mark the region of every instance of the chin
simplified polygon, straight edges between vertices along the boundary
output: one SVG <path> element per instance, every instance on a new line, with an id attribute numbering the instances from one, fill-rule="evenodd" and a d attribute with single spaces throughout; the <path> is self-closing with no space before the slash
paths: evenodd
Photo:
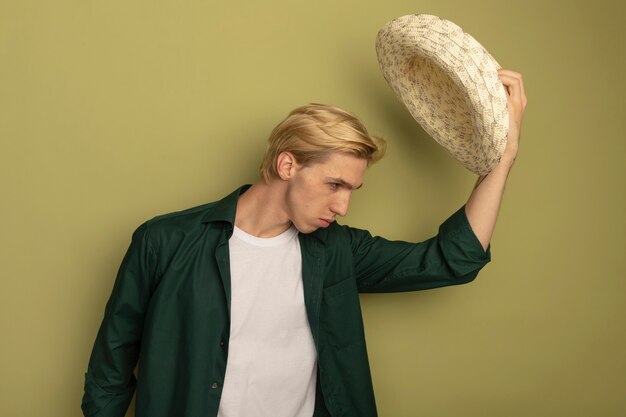
<path id="1" fill-rule="evenodd" d="M 308 225 L 299 225 L 294 223 L 295 228 L 297 229 L 299 233 L 308 234 L 313 232 L 317 230 L 319 228 L 314 226 Z"/>

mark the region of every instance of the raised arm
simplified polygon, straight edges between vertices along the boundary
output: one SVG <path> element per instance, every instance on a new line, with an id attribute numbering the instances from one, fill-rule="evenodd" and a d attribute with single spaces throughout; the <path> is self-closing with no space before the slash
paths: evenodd
<path id="1" fill-rule="evenodd" d="M 466 214 L 472 229 L 478 238 L 485 251 L 488 247 L 494 230 L 505 186 L 510 170 L 514 163 L 518 150 L 522 120 L 527 101 L 521 74 L 510 70 L 500 69 L 499 76 L 506 89 L 508 97 L 509 129 L 506 148 L 499 164 L 488 175 L 480 177 L 465 206 Z"/>

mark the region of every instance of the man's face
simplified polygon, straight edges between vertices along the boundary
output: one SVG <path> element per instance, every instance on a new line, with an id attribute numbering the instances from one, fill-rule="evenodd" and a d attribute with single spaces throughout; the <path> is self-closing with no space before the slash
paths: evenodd
<path id="1" fill-rule="evenodd" d="M 367 161 L 349 154 L 341 153 L 332 153 L 324 162 L 316 163 L 306 167 L 297 164 L 293 176 L 290 178 L 286 196 L 286 207 L 289 218 L 298 230 L 303 233 L 309 233 L 321 227 L 327 227 L 338 216 L 343 216 L 347 214 L 352 191 L 361 187 L 365 171 L 367 167 Z"/>

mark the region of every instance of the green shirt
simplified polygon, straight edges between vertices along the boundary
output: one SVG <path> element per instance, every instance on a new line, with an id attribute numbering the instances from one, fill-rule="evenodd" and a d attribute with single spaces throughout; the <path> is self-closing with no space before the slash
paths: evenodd
<path id="1" fill-rule="evenodd" d="M 228 356 L 230 298 L 230 275 L 228 241 L 232 233 L 238 196 L 249 187 L 245 185 L 220 201 L 183 211 L 157 217 L 144 223 L 136 230 L 120 268 L 94 345 L 85 379 L 85 391 L 81 407 L 86 417 L 123 417 L 136 388 L 136 417 L 217 417 Z M 489 249 L 485 252 L 471 229 L 463 207 L 441 224 L 437 236 L 420 243 L 393 241 L 371 236 L 369 232 L 333 223 L 327 228 L 299 236 L 302 254 L 302 270 L 306 310 L 318 356 L 318 382 L 314 416 L 346 416 L 365 417 L 377 415 L 368 361 L 358 292 L 391 292 L 420 290 L 470 282 L 490 259 Z M 139 360 L 137 378 L 133 373 Z"/>

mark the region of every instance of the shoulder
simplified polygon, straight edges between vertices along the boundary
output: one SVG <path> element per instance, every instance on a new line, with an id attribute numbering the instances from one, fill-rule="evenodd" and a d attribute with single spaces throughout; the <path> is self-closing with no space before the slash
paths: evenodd
<path id="1" fill-rule="evenodd" d="M 229 196 L 221 200 L 211 202 L 185 209 L 155 216 L 141 224 L 135 231 L 133 235 L 133 240 L 141 239 L 146 242 L 147 246 L 160 253 L 167 252 L 188 244 L 192 245 L 211 238 L 218 239 L 225 225 L 232 224 L 236 207 L 236 198 Z"/>
<path id="2" fill-rule="evenodd" d="M 225 197 L 219 200 L 182 210 L 160 215 L 152 218 L 144 223 L 144 227 L 153 233 L 164 234 L 170 234 L 180 232 L 189 233 L 195 230 L 204 230 L 206 226 L 211 224 L 222 225 L 225 223 L 233 224 L 235 216 L 237 203 L 240 194 L 247 189 L 250 185 L 244 185 Z"/>
<path id="3" fill-rule="evenodd" d="M 208 212 L 215 203 L 208 203 L 202 205 L 179 211 L 158 215 L 140 224 L 133 233 L 132 237 L 132 241 L 145 246 L 149 250 L 156 252 L 161 252 L 171 246 L 177 246 L 182 240 L 192 238 L 202 233 L 206 228 L 202 220 L 203 216 Z"/>
<path id="4" fill-rule="evenodd" d="M 324 239 L 329 246 L 339 247 L 343 246 L 354 251 L 362 243 L 372 239 L 371 233 L 367 230 L 353 227 L 346 225 L 338 224 L 337 222 L 333 222 L 328 228 L 323 231 L 325 232 Z"/>

